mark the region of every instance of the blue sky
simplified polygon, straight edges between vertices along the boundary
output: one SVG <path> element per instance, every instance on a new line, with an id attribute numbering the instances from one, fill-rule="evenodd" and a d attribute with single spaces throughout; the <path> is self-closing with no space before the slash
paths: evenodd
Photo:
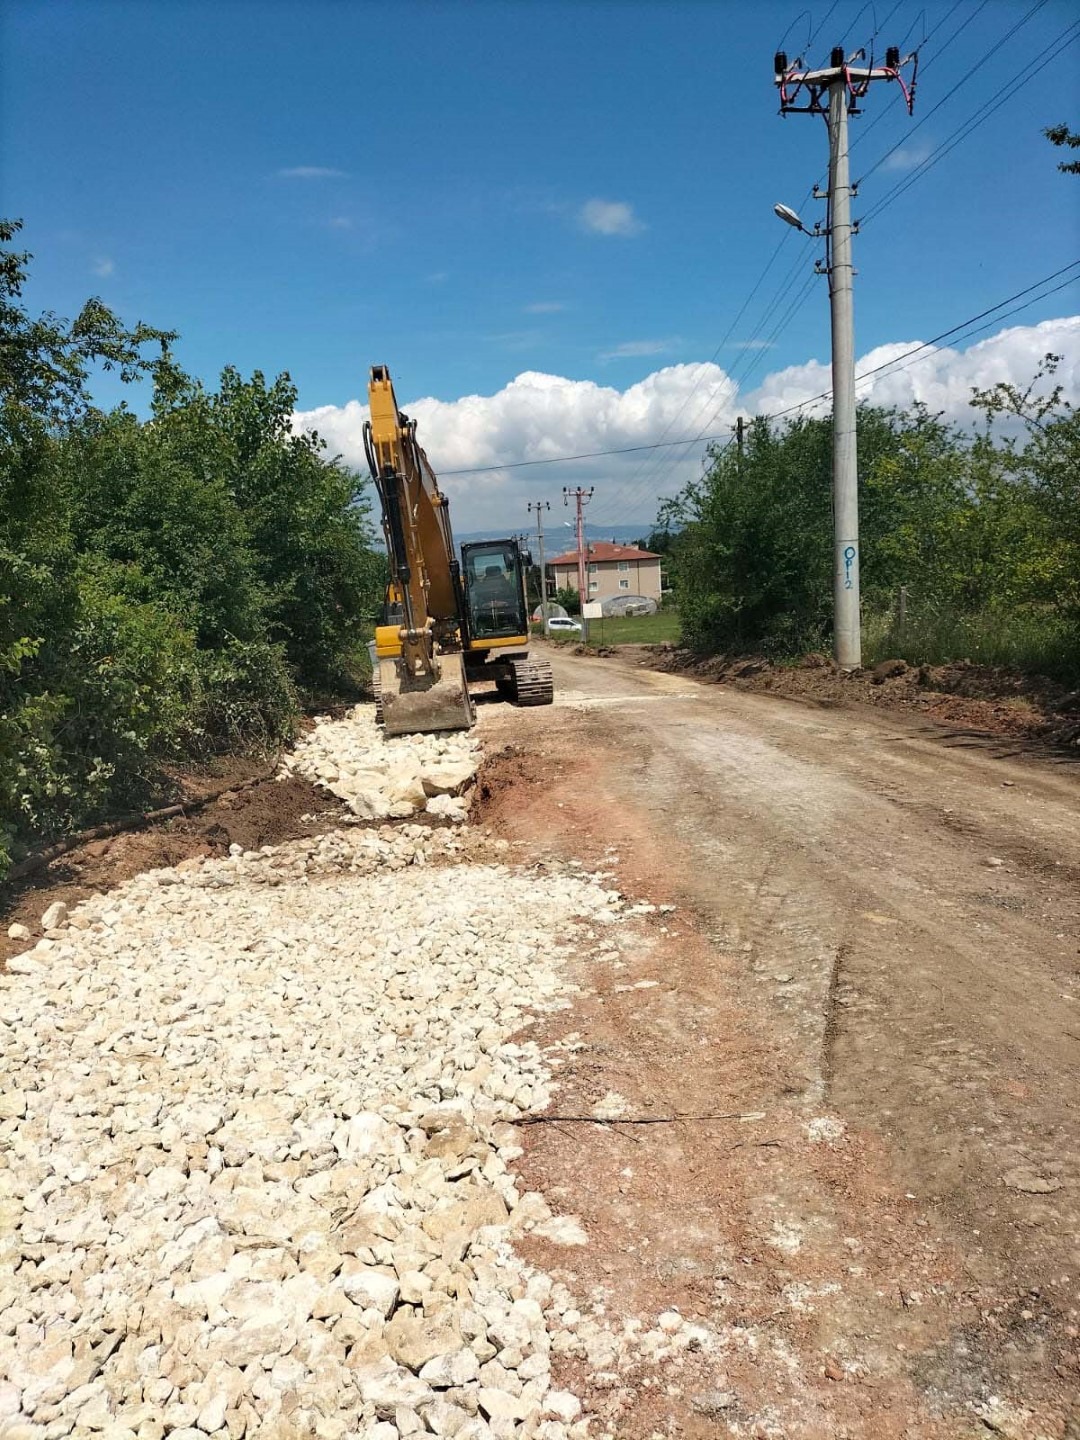
<path id="1" fill-rule="evenodd" d="M 1076 19 L 1066 0 L 931 4 L 841 1 L 830 5 L 681 3 L 519 4 L 125 3 L 6 0 L 2 25 L 2 212 L 25 219 L 24 244 L 36 254 L 28 303 L 71 315 L 92 292 L 123 315 L 181 331 L 180 361 L 208 381 L 226 364 L 293 374 L 303 410 L 342 406 L 362 394 L 371 362 L 389 363 L 402 398 L 494 396 L 523 371 L 624 391 L 662 368 L 710 360 L 783 231 L 771 205 L 798 202 L 825 168 L 826 128 L 816 117 L 778 117 L 771 56 L 786 30 L 792 57 L 815 25 L 814 60 L 841 41 L 853 49 L 893 12 L 877 46 L 939 27 L 923 49 L 916 122 L 1033 7 L 1037 13 L 913 134 L 896 86 L 877 85 L 852 127 L 856 176 L 900 139 L 906 146 L 868 179 L 854 213 L 865 213 L 922 157 L 999 90 L 1003 100 L 963 143 L 864 228 L 856 246 L 858 351 L 931 336 L 1078 257 L 1080 179 L 1059 174 L 1041 127 L 1077 117 L 1078 36 L 1029 83 L 1009 94 L 1009 81 Z M 750 389 L 768 374 L 829 357 L 825 282 L 818 282 L 767 350 L 748 349 L 765 304 L 802 249 L 794 295 L 817 251 L 792 231 L 768 280 L 715 361 Z M 1076 285 L 1005 323 L 1028 325 L 1078 311 Z M 553 494 L 574 475 L 542 472 Z M 558 454 L 559 414 L 552 413 L 547 440 Z M 809 223 L 823 210 L 811 200 L 802 211 Z M 456 463 L 469 447 L 447 446 Z"/>

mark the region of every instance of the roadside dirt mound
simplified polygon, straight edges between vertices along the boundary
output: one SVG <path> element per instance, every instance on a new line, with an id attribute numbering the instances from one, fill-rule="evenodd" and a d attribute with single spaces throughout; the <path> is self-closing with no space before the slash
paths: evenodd
<path id="1" fill-rule="evenodd" d="M 57 900 L 73 905 L 96 891 L 105 891 L 144 871 L 174 865 L 187 858 L 226 852 L 232 843 L 249 850 L 324 831 L 339 823 L 346 808 L 331 796 L 296 776 L 284 781 L 269 779 L 244 790 L 227 790 L 200 811 L 145 828 L 90 842 L 64 855 L 10 890 L 0 908 L 0 962 L 25 949 L 27 942 L 8 938 L 7 927 L 16 922 L 26 925 L 35 937 L 40 934 L 40 915 L 48 905 Z M 239 761 L 222 774 L 179 777 L 181 791 L 192 802 L 232 781 L 240 786 L 259 768 L 250 762 Z"/>
<path id="2" fill-rule="evenodd" d="M 528 793 L 527 787 L 542 784 L 547 773 L 542 753 L 529 750 L 514 744 L 509 744 L 488 755 L 478 774 L 476 797 L 471 815 L 475 824 L 493 824 L 493 817 L 500 815 L 506 805 L 513 807 L 518 797 Z"/>
<path id="3" fill-rule="evenodd" d="M 1072 691 L 1048 678 L 962 661 L 940 666 L 911 666 L 899 659 L 885 660 L 874 667 L 850 673 L 839 671 L 831 657 L 812 653 L 793 664 L 777 665 L 759 656 L 703 656 L 672 646 L 641 647 L 639 662 L 651 668 L 692 675 L 698 679 L 810 701 L 825 706 L 854 703 L 917 710 L 940 723 L 1061 746 L 1080 747 L 1080 691 Z"/>

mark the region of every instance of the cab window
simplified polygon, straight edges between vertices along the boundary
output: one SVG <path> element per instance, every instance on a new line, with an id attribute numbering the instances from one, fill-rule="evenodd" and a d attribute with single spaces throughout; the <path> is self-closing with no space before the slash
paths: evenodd
<path id="1" fill-rule="evenodd" d="M 471 632 L 477 638 L 526 633 L 526 626 L 517 553 L 513 547 L 501 545 L 470 547 L 466 563 L 466 570 Z"/>

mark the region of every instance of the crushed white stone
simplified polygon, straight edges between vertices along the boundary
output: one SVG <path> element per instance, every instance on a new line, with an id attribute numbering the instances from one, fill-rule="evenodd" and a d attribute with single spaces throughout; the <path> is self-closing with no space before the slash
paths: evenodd
<path id="1" fill-rule="evenodd" d="M 362 819 L 406 818 L 425 810 L 452 820 L 463 820 L 467 808 L 460 795 L 472 783 L 481 760 L 480 743 L 465 731 L 389 737 L 376 725 L 371 705 L 358 705 L 341 721 L 322 719 L 283 761 L 282 776 L 297 772 L 341 799 Z"/>
<path id="2" fill-rule="evenodd" d="M 629 1101 L 620 1093 L 610 1089 L 592 1108 L 592 1114 L 602 1120 L 611 1120 L 623 1117 L 629 1112 Z"/>
<path id="3" fill-rule="evenodd" d="M 570 1245 L 589 1241 L 575 1217 L 554 1215 L 541 1194 L 521 1192 L 508 1167 L 521 1153 L 514 1118 L 549 1105 L 557 1056 L 515 1036 L 536 1013 L 567 1006 L 573 993 L 563 962 L 611 956 L 611 937 L 630 913 L 618 896 L 582 874 L 519 874 L 464 830 L 407 826 L 355 829 L 147 873 L 52 920 L 52 935 L 10 962 L 0 990 L 0 1433 L 7 1440 L 46 1440 L 101 1434 L 109 1440 L 201 1440 L 205 1437 L 446 1435 L 465 1440 L 583 1440 L 614 1436 L 630 1373 L 651 1364 L 670 1376 L 690 1353 L 719 1346 L 718 1334 L 668 1313 L 649 1330 L 637 1319 L 618 1324 L 518 1258 L 512 1241 L 528 1231 Z M 552 1386 L 551 1365 L 560 1356 L 580 1356 L 609 1395 L 602 1417 L 582 1415 L 580 1399 Z"/>
<path id="4" fill-rule="evenodd" d="M 820 1144 L 832 1144 L 846 1137 L 846 1128 L 844 1124 L 839 1118 L 832 1116 L 813 1117 L 804 1127 L 807 1137 L 811 1143 Z"/>

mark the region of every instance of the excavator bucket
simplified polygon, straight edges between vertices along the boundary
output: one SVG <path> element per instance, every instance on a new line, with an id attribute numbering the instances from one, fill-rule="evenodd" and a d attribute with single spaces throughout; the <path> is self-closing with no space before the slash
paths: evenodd
<path id="1" fill-rule="evenodd" d="M 461 654 L 451 653 L 438 656 L 439 674 L 437 678 L 403 676 L 404 662 L 395 658 L 384 658 L 379 661 L 380 706 L 385 733 L 389 735 L 468 729 L 475 723 L 475 711 L 469 694 Z"/>

